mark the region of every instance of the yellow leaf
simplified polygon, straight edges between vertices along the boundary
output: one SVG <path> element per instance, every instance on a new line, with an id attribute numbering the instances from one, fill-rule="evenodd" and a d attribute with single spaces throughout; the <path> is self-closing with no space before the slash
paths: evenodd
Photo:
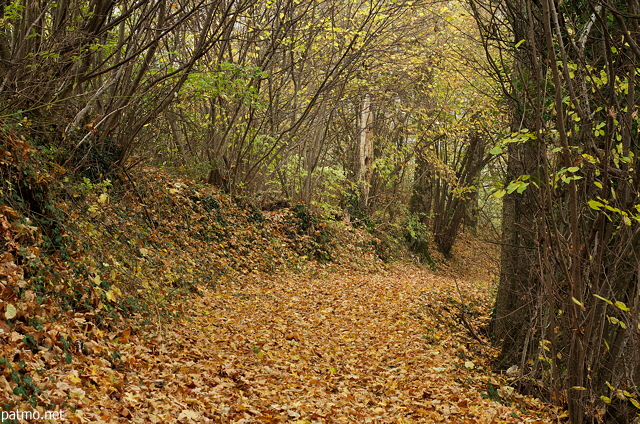
<path id="1" fill-rule="evenodd" d="M 17 314 L 17 310 L 16 307 L 12 304 L 7 304 L 5 308 L 5 314 L 4 314 L 6 319 L 9 320 L 13 319 Z"/>
<path id="2" fill-rule="evenodd" d="M 114 293 L 114 290 L 108 290 L 110 291 L 106 291 L 105 293 L 107 300 L 111 301 L 112 302 L 116 302 L 116 297 Z"/>
<path id="3" fill-rule="evenodd" d="M 106 203 L 108 199 L 108 195 L 106 193 L 102 193 L 99 197 L 98 199 L 98 203 L 102 204 Z"/>
<path id="4" fill-rule="evenodd" d="M 620 301 L 616 301 L 614 305 L 623 311 L 628 311 L 630 310 L 629 307 L 626 306 L 626 304 Z"/>
<path id="5" fill-rule="evenodd" d="M 138 401 L 133 393 L 129 392 L 127 392 L 124 397 L 126 397 L 124 398 L 130 402 L 135 403 Z"/>
<path id="6" fill-rule="evenodd" d="M 74 373 L 72 370 L 67 376 L 68 380 L 72 382 L 72 383 L 79 384 L 81 383 L 81 379 L 77 376 L 77 371 Z"/>
<path id="7" fill-rule="evenodd" d="M 475 368 L 475 364 L 471 361 L 466 361 L 464 365 L 466 369 L 471 369 Z"/>
<path id="8" fill-rule="evenodd" d="M 574 297 L 572 297 L 572 301 L 576 304 L 581 307 L 582 310 L 586 310 L 584 306 L 584 304 Z"/>

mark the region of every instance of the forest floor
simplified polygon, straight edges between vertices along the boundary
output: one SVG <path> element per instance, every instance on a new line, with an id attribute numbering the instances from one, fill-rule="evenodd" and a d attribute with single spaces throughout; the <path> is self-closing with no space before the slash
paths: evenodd
<path id="1" fill-rule="evenodd" d="M 4 206 L 1 218 L 6 251 L 0 262 L 0 310 L 0 404 L 5 424 L 22 423 L 18 411 L 58 411 L 63 417 L 54 422 L 97 423 L 552 423 L 564 421 L 565 412 L 538 399 L 518 394 L 515 378 L 492 372 L 491 364 L 496 354 L 485 339 L 495 281 L 492 247 L 463 236 L 449 261 L 438 260 L 438 273 L 405 261 L 389 261 L 389 243 L 346 222 L 320 223 L 303 208 L 295 207 L 270 211 L 240 204 L 209 188 L 148 169 L 135 175 L 136 186 L 102 184 L 71 190 L 54 206 L 64 215 L 67 258 L 63 250 L 45 254 L 43 232 L 31 225 L 26 233 L 18 210 Z"/>
<path id="2" fill-rule="evenodd" d="M 465 282 L 458 290 L 454 281 L 415 267 L 398 265 L 385 272 L 320 273 L 316 275 L 293 274 L 248 279 L 242 284 L 224 285 L 215 290 L 205 289 L 176 322 L 137 334 L 124 333 L 117 336 L 122 366 L 114 370 L 104 359 L 59 369 L 59 389 L 72 394 L 70 402 L 76 409 L 73 421 L 84 422 L 184 423 L 193 422 L 275 423 L 279 422 L 308 423 L 559 423 L 561 412 L 535 399 L 516 394 L 505 377 L 491 373 L 489 350 L 461 326 L 461 308 L 465 308 L 465 320 L 471 326 L 479 326 L 487 318 L 476 294 L 487 286 Z M 469 297 L 470 304 L 460 303 L 460 296 Z"/>

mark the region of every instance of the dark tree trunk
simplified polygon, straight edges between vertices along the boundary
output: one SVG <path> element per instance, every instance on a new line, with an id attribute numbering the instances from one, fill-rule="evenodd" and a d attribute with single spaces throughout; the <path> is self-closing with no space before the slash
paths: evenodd
<path id="1" fill-rule="evenodd" d="M 432 206 L 432 196 L 433 190 L 429 163 L 418 153 L 416 160 L 416 170 L 414 178 L 414 187 L 409 206 L 410 212 L 417 217 L 424 228 L 428 228 L 428 224 Z M 409 243 L 412 250 L 428 263 L 432 263 L 426 233 L 415 237 L 410 237 Z"/>
<path id="2" fill-rule="evenodd" d="M 503 198 L 501 263 L 499 285 L 492 320 L 490 326 L 490 335 L 494 342 L 501 346 L 501 354 L 499 359 L 501 367 L 519 366 L 527 356 L 530 347 L 535 340 L 531 340 L 533 326 L 532 321 L 535 315 L 535 301 L 538 291 L 537 276 L 535 272 L 536 259 L 534 234 L 531 228 L 535 219 L 534 190 L 529 190 L 522 194 L 515 193 L 508 194 Z M 521 175 L 529 173 L 536 160 L 534 147 L 529 144 L 513 145 L 508 154 L 507 180 L 513 180 Z"/>
<path id="3" fill-rule="evenodd" d="M 486 142 L 476 130 L 475 132 L 471 133 L 465 147 L 460 150 L 459 157 L 451 162 L 458 165 L 456 170 L 456 180 L 454 184 L 441 178 L 437 186 L 438 190 L 434 193 L 433 222 L 433 229 L 434 239 L 440 251 L 445 255 L 449 255 L 467 214 L 473 206 L 473 200 L 477 193 L 477 181 L 482 170 L 489 161 L 489 157 L 485 155 Z"/>

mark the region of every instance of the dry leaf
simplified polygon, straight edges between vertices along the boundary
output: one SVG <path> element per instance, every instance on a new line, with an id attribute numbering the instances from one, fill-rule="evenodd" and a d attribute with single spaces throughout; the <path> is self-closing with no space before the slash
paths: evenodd
<path id="1" fill-rule="evenodd" d="M 17 313 L 17 311 L 16 307 L 12 304 L 7 304 L 5 307 L 5 311 L 4 315 L 7 320 L 10 320 L 16 317 Z"/>

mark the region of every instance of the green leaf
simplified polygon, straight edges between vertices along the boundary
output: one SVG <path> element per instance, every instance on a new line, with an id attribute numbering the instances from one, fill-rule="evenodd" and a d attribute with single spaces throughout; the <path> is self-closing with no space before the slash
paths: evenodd
<path id="1" fill-rule="evenodd" d="M 493 197 L 497 199 L 503 198 L 506 193 L 506 190 L 504 189 L 500 189 L 492 194 Z"/>
<path id="2" fill-rule="evenodd" d="M 585 309 L 584 304 L 574 297 L 572 297 L 572 301 L 579 306 L 584 310 Z"/>
<path id="3" fill-rule="evenodd" d="M 507 187 L 507 193 L 511 194 L 512 193 L 517 189 L 519 188 L 519 187 L 522 183 L 518 181 L 512 181 Z"/>
<path id="4" fill-rule="evenodd" d="M 613 305 L 613 302 L 603 297 L 596 294 L 593 295 L 593 296 L 608 303 L 609 305 Z"/>
<path id="5" fill-rule="evenodd" d="M 604 396 L 600 396 L 600 399 L 604 401 L 605 403 L 609 404 L 611 403 L 611 399 L 608 397 Z"/>
<path id="6" fill-rule="evenodd" d="M 529 184 L 530 183 L 524 183 L 517 188 L 517 193 L 521 194 L 521 193 L 525 191 Z"/>
<path id="7" fill-rule="evenodd" d="M 607 204 L 605 207 L 606 209 L 612 212 L 621 213 L 623 212 L 618 208 L 615 208 Z"/>
<path id="8" fill-rule="evenodd" d="M 499 146 L 497 146 L 492 149 L 491 149 L 489 153 L 493 155 L 498 155 L 502 153 L 503 151 L 503 149 Z"/>
<path id="9" fill-rule="evenodd" d="M 588 204 L 591 209 L 597 210 L 599 211 L 604 205 L 600 202 L 594 200 L 590 200 L 589 199 Z"/>
<path id="10" fill-rule="evenodd" d="M 574 173 L 578 171 L 579 171 L 579 169 L 581 168 L 573 166 L 575 167 L 570 167 L 566 170 L 569 172 Z"/>
<path id="11" fill-rule="evenodd" d="M 627 307 L 626 304 L 620 301 L 616 301 L 614 305 L 623 311 L 630 311 L 630 308 Z"/>

